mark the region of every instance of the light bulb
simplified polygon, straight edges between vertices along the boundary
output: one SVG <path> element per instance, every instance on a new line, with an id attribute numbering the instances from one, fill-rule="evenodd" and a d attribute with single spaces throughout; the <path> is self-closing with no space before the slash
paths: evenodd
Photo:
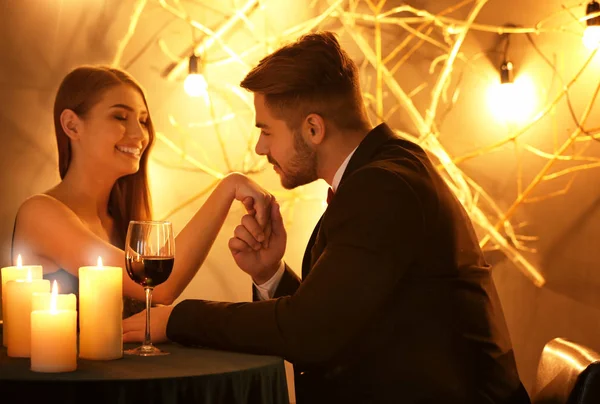
<path id="1" fill-rule="evenodd" d="M 590 25 L 585 28 L 583 38 L 583 42 L 585 47 L 591 50 L 597 49 L 600 45 L 600 26 L 596 25 Z"/>
<path id="2" fill-rule="evenodd" d="M 517 123 L 526 121 L 532 114 L 536 105 L 536 95 L 535 88 L 529 76 L 525 75 L 519 75 L 514 82 L 508 82 L 504 83 L 496 82 L 490 89 L 488 96 L 488 103 L 495 117 L 499 120 L 508 123 Z"/>
<path id="3" fill-rule="evenodd" d="M 207 92 L 208 85 L 203 75 L 196 73 L 190 73 L 186 78 L 184 82 L 184 89 L 187 94 L 193 97 L 197 97 L 204 96 Z"/>

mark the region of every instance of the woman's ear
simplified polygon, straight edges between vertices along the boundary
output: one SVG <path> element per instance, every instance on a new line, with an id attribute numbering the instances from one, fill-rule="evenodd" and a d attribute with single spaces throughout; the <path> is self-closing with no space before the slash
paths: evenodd
<path id="1" fill-rule="evenodd" d="M 78 139 L 80 135 L 81 125 L 81 121 L 77 114 L 73 111 L 69 109 L 62 110 L 60 117 L 60 121 L 62 128 L 65 133 L 70 139 L 74 140 Z"/>
<path id="2" fill-rule="evenodd" d="M 307 132 L 307 138 L 312 144 L 317 145 L 321 143 L 324 139 L 326 130 L 325 123 L 323 119 L 320 115 L 316 114 L 309 114 L 306 118 L 304 122 L 305 131 Z"/>

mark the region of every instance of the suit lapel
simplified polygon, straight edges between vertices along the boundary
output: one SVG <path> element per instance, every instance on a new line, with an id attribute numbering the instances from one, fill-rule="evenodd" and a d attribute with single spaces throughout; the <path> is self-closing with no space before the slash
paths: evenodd
<path id="1" fill-rule="evenodd" d="M 302 280 L 306 277 L 310 271 L 312 265 L 311 252 L 315 243 L 320 227 L 324 214 L 323 214 L 319 220 L 314 228 L 303 256 L 302 267 Z"/>

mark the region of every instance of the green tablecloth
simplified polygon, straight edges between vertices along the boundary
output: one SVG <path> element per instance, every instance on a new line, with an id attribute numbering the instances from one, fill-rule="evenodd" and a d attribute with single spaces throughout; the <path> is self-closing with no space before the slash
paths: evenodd
<path id="1" fill-rule="evenodd" d="M 29 359 L 8 358 L 6 348 L 0 348 L 0 404 L 60 402 L 66 404 L 108 403 L 112 404 L 157 403 L 180 404 L 184 403 L 205 404 L 221 403 L 234 404 L 259 403 L 289 404 L 284 364 L 281 358 L 236 353 L 198 348 L 188 348 L 173 344 L 157 345 L 172 354 L 166 356 L 150 357 L 125 356 L 120 360 L 102 361 L 78 360 L 78 368 L 75 372 L 50 374 L 31 372 Z M 134 346 L 126 343 L 125 350 Z"/>

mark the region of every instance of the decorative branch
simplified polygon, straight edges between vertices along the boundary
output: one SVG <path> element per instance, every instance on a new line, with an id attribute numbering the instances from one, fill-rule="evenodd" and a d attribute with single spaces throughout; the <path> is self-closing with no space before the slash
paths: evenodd
<path id="1" fill-rule="evenodd" d="M 190 22 L 194 27 L 202 30 L 206 33 L 210 33 L 200 44 L 195 46 L 193 50 L 194 54 L 205 54 L 212 46 L 216 42 L 220 42 L 223 48 L 226 52 L 231 54 L 232 57 L 237 58 L 236 54 L 221 42 L 221 37 L 234 28 L 237 23 L 241 20 L 241 16 L 246 14 L 258 6 L 258 0 L 248 0 L 243 7 L 237 10 L 235 14 L 213 33 L 205 27 L 199 24 L 196 25 Z M 184 72 L 187 66 L 187 60 L 188 54 L 179 61 L 175 66 L 171 67 L 162 74 L 169 80 L 173 80 Z M 166 4 L 165 0 L 159 0 L 163 7 L 181 18 L 186 18 L 178 10 L 174 10 Z"/>
<path id="2" fill-rule="evenodd" d="M 122 57 L 126 47 L 133 36 L 135 32 L 137 26 L 141 15 L 147 3 L 147 0 L 137 0 L 134 10 L 130 18 L 130 22 L 126 33 L 124 36 L 118 43 L 117 51 L 114 57 L 112 62 L 112 66 L 120 66 Z"/>
<path id="3" fill-rule="evenodd" d="M 432 132 L 432 125 L 436 116 L 437 108 L 442 91 L 451 74 L 454 62 L 468 32 L 474 20 L 488 0 L 477 0 L 475 7 L 471 10 L 463 30 L 458 34 L 454 45 L 451 50 L 441 73 L 432 92 L 432 98 L 431 103 L 426 113 L 425 124 L 428 129 L 426 134 L 421 136 L 429 136 Z"/>
<path id="4" fill-rule="evenodd" d="M 160 132 L 155 132 L 156 139 L 160 141 L 181 157 L 182 160 L 186 161 L 199 169 L 205 173 L 215 178 L 220 179 L 224 178 L 225 174 L 212 169 L 194 158 L 186 153 L 166 136 Z"/>

